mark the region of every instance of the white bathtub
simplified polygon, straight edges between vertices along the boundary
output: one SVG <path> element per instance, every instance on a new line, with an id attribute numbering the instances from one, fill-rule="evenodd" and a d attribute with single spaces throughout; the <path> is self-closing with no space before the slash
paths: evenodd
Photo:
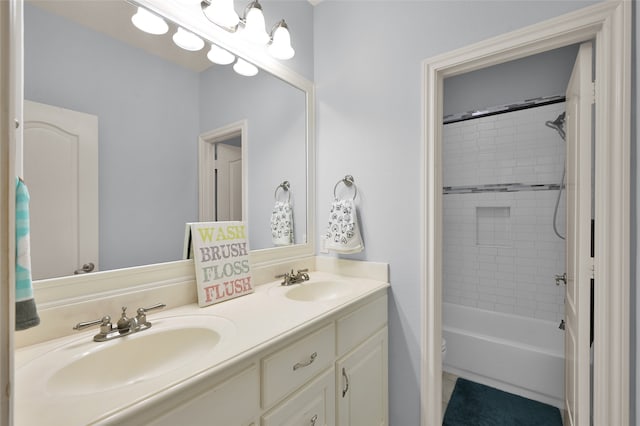
<path id="1" fill-rule="evenodd" d="M 443 302 L 443 336 L 446 340 L 447 352 L 443 367 L 444 371 L 481 383 L 558 407 L 563 408 L 564 378 L 564 332 L 558 328 L 558 323 L 490 311 Z"/>

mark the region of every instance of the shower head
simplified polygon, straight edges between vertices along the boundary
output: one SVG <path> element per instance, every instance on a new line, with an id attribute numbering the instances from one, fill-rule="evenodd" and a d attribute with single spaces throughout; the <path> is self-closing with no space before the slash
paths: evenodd
<path id="1" fill-rule="evenodd" d="M 566 112 L 563 112 L 552 122 L 554 126 L 564 127 L 565 117 Z"/>
<path id="2" fill-rule="evenodd" d="M 563 112 L 553 121 L 546 121 L 545 124 L 546 126 L 551 128 L 557 131 L 563 140 L 565 140 L 565 133 L 564 129 L 565 119 L 565 112 Z"/>

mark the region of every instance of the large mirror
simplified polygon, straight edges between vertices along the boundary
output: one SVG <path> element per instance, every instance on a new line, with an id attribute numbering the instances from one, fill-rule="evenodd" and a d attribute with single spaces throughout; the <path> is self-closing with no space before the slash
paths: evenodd
<path id="1" fill-rule="evenodd" d="M 221 219 L 243 219 L 248 223 L 250 249 L 287 253 L 290 248 L 279 248 L 271 232 L 272 213 L 276 200 L 288 199 L 293 207 L 294 235 L 292 247 L 309 246 L 308 195 L 308 93 L 265 71 L 251 77 L 240 76 L 231 67 L 212 64 L 206 56 L 210 43 L 198 52 L 183 51 L 170 40 L 177 26 L 170 22 L 168 35 L 156 36 L 143 33 L 130 24 L 137 7 L 124 1 L 75 0 L 71 1 L 27 1 L 25 5 L 24 58 L 25 118 L 24 177 L 32 193 L 32 265 L 35 280 L 81 273 L 89 262 L 101 271 L 181 260 L 186 222 Z M 202 176 L 214 179 L 219 170 L 203 172 L 203 167 L 217 167 L 227 146 L 237 151 L 236 168 L 228 174 L 236 179 L 225 199 L 215 192 L 215 185 L 204 186 Z M 69 154 L 81 133 L 87 131 L 91 147 Z M 234 218 L 217 212 L 229 198 L 237 200 Z M 59 148 L 44 147 L 42 141 L 48 132 L 60 140 Z M 72 130 L 46 122 L 50 116 L 71 123 Z M 83 257 L 81 250 L 94 243 L 95 257 Z M 83 242 L 76 223 L 84 223 L 89 242 Z M 33 195 L 42 184 L 48 185 L 44 194 Z M 60 242 L 71 234 L 73 248 Z M 55 262 L 39 272 L 45 258 Z M 76 188 L 83 187 L 88 194 L 85 200 Z M 288 192 L 278 186 L 288 181 Z M 202 186 L 215 193 L 202 193 Z M 73 265 L 59 267 L 64 260 Z M 61 261 L 53 253 L 63 253 Z"/>

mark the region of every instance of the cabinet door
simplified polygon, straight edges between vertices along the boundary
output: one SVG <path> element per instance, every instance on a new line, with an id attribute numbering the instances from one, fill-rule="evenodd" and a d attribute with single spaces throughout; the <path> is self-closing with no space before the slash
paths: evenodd
<path id="1" fill-rule="evenodd" d="M 262 426 L 335 426 L 335 385 L 333 369 L 330 369 L 306 385 L 299 391 L 272 410 L 263 416 Z"/>
<path id="2" fill-rule="evenodd" d="M 387 375 L 388 369 L 387 328 L 385 327 L 336 363 L 336 381 L 338 385 L 336 391 L 336 402 L 338 426 L 375 426 L 388 424 L 388 380 Z"/>

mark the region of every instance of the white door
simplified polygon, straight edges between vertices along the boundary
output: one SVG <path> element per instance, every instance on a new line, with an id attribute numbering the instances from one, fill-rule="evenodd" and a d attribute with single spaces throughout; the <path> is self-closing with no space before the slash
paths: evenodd
<path id="1" fill-rule="evenodd" d="M 241 148 L 223 143 L 216 143 L 216 159 L 215 163 L 216 175 L 216 220 L 221 221 L 226 221 L 231 220 L 238 221 L 242 220 L 242 157 Z"/>
<path id="2" fill-rule="evenodd" d="M 72 275 L 86 264 L 94 264 L 94 270 L 98 270 L 98 117 L 91 115 L 35 102 L 24 101 L 24 178 L 30 194 L 30 211 L 31 261 L 33 280 Z"/>
<path id="3" fill-rule="evenodd" d="M 565 400 L 566 412 L 565 425 L 590 425 L 590 280 L 592 275 L 591 242 L 591 155 L 593 86 L 592 77 L 592 43 L 584 43 L 580 48 L 568 86 L 566 96 L 566 106 L 567 174 L 566 191 L 567 202 L 566 271 L 565 322 Z"/>

